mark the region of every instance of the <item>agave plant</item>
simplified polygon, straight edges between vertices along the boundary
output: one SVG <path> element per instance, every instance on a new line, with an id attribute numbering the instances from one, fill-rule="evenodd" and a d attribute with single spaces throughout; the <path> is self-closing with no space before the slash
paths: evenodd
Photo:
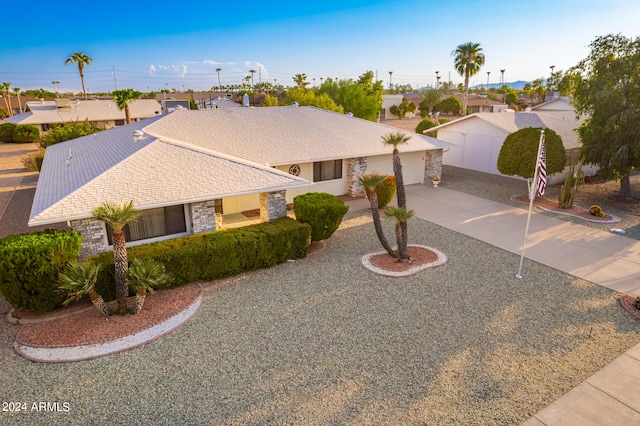
<path id="1" fill-rule="evenodd" d="M 65 305 L 74 300 L 78 300 L 86 294 L 88 294 L 92 303 L 106 316 L 111 316 L 111 311 L 109 307 L 95 290 L 95 285 L 102 265 L 87 261 L 82 262 L 74 261 L 69 264 L 67 271 L 59 275 L 60 281 L 59 287 L 60 291 L 67 293 L 67 298 L 64 303 Z"/>
<path id="2" fill-rule="evenodd" d="M 163 264 L 150 258 L 135 258 L 130 265 L 128 273 L 129 277 L 129 287 L 134 290 L 136 294 L 136 302 L 130 309 L 130 314 L 136 314 L 141 311 L 143 305 L 146 298 L 147 292 L 153 293 L 155 288 L 164 286 L 172 281 L 172 277 L 166 272 Z"/>

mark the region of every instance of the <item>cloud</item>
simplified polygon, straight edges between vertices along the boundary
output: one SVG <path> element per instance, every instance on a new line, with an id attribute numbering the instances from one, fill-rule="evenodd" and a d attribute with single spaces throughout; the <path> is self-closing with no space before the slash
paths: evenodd
<path id="1" fill-rule="evenodd" d="M 151 74 L 155 74 L 156 72 L 156 67 L 152 64 L 150 64 L 149 67 L 149 73 Z"/>
<path id="2" fill-rule="evenodd" d="M 222 63 L 213 60 L 205 59 L 207 60 L 203 60 L 203 64 L 215 66 L 215 65 L 219 65 Z"/>
<path id="3" fill-rule="evenodd" d="M 183 77 L 186 75 L 187 71 L 187 65 L 183 64 L 179 65 L 173 65 L 171 66 L 173 74 L 177 74 L 181 77 Z"/>

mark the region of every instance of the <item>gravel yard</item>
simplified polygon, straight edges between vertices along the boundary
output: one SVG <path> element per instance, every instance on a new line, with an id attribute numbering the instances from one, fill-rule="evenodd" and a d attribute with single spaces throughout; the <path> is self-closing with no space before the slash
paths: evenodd
<path id="1" fill-rule="evenodd" d="M 534 262 L 525 261 L 527 275 L 520 281 L 513 278 L 519 256 L 418 219 L 409 222 L 410 242 L 435 247 L 449 256 L 448 264 L 405 278 L 386 278 L 373 274 L 360 265 L 362 255 L 380 250 L 369 214 L 361 211 L 348 213 L 341 227 L 328 242 L 326 249 L 297 262 L 205 284 L 205 302 L 193 319 L 175 332 L 155 342 L 124 353 L 80 363 L 62 364 L 34 364 L 15 354 L 11 348 L 17 329 L 4 321 L 0 322 L 0 361 L 2 365 L 1 400 L 28 403 L 28 412 L 0 413 L 1 424 L 354 424 L 486 424 L 513 425 L 523 422 L 640 341 L 639 323 L 619 307 L 616 293 Z M 31 412 L 32 402 L 68 402 L 69 412 Z M 455 181 L 444 172 L 444 180 L 454 190 Z M 385 221 L 389 236 L 394 224 Z"/>

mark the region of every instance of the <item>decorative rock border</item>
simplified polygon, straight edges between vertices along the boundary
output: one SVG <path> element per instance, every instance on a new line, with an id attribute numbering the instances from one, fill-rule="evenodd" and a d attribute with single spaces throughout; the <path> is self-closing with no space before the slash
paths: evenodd
<path id="1" fill-rule="evenodd" d="M 405 277 L 414 275 L 426 269 L 438 267 L 446 263 L 448 259 L 446 255 L 438 250 L 432 247 L 414 244 L 409 245 L 409 246 L 422 248 L 431 251 L 437 255 L 437 259 L 431 262 L 426 263 L 414 266 L 404 271 L 391 271 L 377 267 L 371 263 L 370 259 L 374 256 L 386 253 L 385 251 L 376 252 L 365 255 L 362 257 L 361 262 L 364 267 L 373 272 L 384 276 L 393 277 Z"/>
<path id="2" fill-rule="evenodd" d="M 57 363 L 62 362 L 72 362 L 92 359 L 128 350 L 153 341 L 171 332 L 189 320 L 198 310 L 202 302 L 202 291 L 200 290 L 198 296 L 192 303 L 179 313 L 156 325 L 134 334 L 103 343 L 63 347 L 49 347 L 31 346 L 14 342 L 13 346 L 15 351 L 22 356 L 32 361 Z"/>

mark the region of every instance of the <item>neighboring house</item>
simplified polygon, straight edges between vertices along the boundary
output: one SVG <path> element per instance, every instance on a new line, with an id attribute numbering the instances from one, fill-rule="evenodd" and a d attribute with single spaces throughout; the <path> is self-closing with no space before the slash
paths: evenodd
<path id="1" fill-rule="evenodd" d="M 379 115 L 379 120 L 399 119 L 398 117 L 390 112 L 390 108 L 394 105 L 400 105 L 405 95 L 399 94 L 397 95 L 383 95 L 383 101 L 381 109 Z M 408 116 L 414 116 L 411 112 Z"/>
<path id="2" fill-rule="evenodd" d="M 502 102 L 489 99 L 486 95 L 470 94 L 469 93 L 468 98 L 467 106 L 471 109 L 471 113 L 479 113 L 488 112 L 492 113 L 499 112 L 508 108 L 506 104 Z M 458 94 L 454 96 L 464 105 L 464 94 Z"/>
<path id="3" fill-rule="evenodd" d="M 219 108 L 226 107 L 241 107 L 241 104 L 231 101 L 232 95 L 224 92 L 195 92 L 191 93 L 179 92 L 173 92 L 171 93 L 156 93 L 156 100 L 159 102 L 165 101 L 179 100 L 188 101 L 193 100 L 199 109 L 211 108 L 211 107 L 215 108 L 217 103 Z M 229 102 L 218 103 L 221 98 Z"/>
<path id="4" fill-rule="evenodd" d="M 133 199 L 135 206 L 144 212 L 141 220 L 129 228 L 129 241 L 145 242 L 216 229 L 215 214 L 232 214 L 259 208 L 262 221 L 286 215 L 286 206 L 297 195 L 311 191 L 356 196 L 363 194 L 356 180 L 366 172 L 393 174 L 392 149 L 382 143 L 382 137 L 399 131 L 411 137 L 408 143 L 399 147 L 406 184 L 430 182 L 432 176 L 441 175 L 442 149 L 451 145 L 430 137 L 311 107 L 258 108 L 210 109 L 195 111 L 181 110 L 51 146 L 47 149 L 29 220 L 31 226 L 66 221 L 83 236 L 83 256 L 108 250 L 111 243 L 104 224 L 90 218 L 92 209 L 105 201 L 123 203 Z"/>
<path id="5" fill-rule="evenodd" d="M 125 111 L 119 109 L 114 100 L 72 100 L 65 97 L 49 101 L 43 99 L 26 103 L 29 111 L 11 117 L 7 117 L 7 121 L 16 124 L 29 124 L 37 126 L 43 131 L 48 130 L 51 125 L 64 123 L 88 121 L 96 126 L 108 129 L 125 124 Z M 160 114 L 161 107 L 159 103 L 152 99 L 138 99 L 129 104 L 131 118 L 135 121 L 156 116 Z"/>
<path id="6" fill-rule="evenodd" d="M 500 174 L 497 168 L 497 159 L 504 140 L 511 133 L 527 127 L 536 127 L 549 128 L 555 131 L 562 139 L 568 158 L 576 159 L 579 155 L 580 141 L 578 136 L 574 129 L 578 127 L 581 121 L 576 119 L 574 110 L 566 98 L 559 98 L 539 105 L 530 111 L 523 112 L 479 113 L 466 116 L 430 129 L 429 133 L 435 131 L 438 139 L 452 143 L 458 147 L 446 151 L 443 157 L 443 164 L 494 174 Z M 567 168 L 563 173 L 555 174 L 549 177 L 549 182 L 553 184 L 562 182 L 566 176 Z M 593 166 L 586 166 L 582 168 L 587 175 L 596 173 L 597 168 Z"/>
<path id="7" fill-rule="evenodd" d="M 8 103 L 4 94 L 0 94 L 0 108 L 7 109 L 7 104 L 11 108 L 12 114 L 10 115 L 16 115 L 26 110 L 26 106 L 27 102 L 34 101 L 39 99 L 33 96 L 19 96 L 12 92 Z"/>

